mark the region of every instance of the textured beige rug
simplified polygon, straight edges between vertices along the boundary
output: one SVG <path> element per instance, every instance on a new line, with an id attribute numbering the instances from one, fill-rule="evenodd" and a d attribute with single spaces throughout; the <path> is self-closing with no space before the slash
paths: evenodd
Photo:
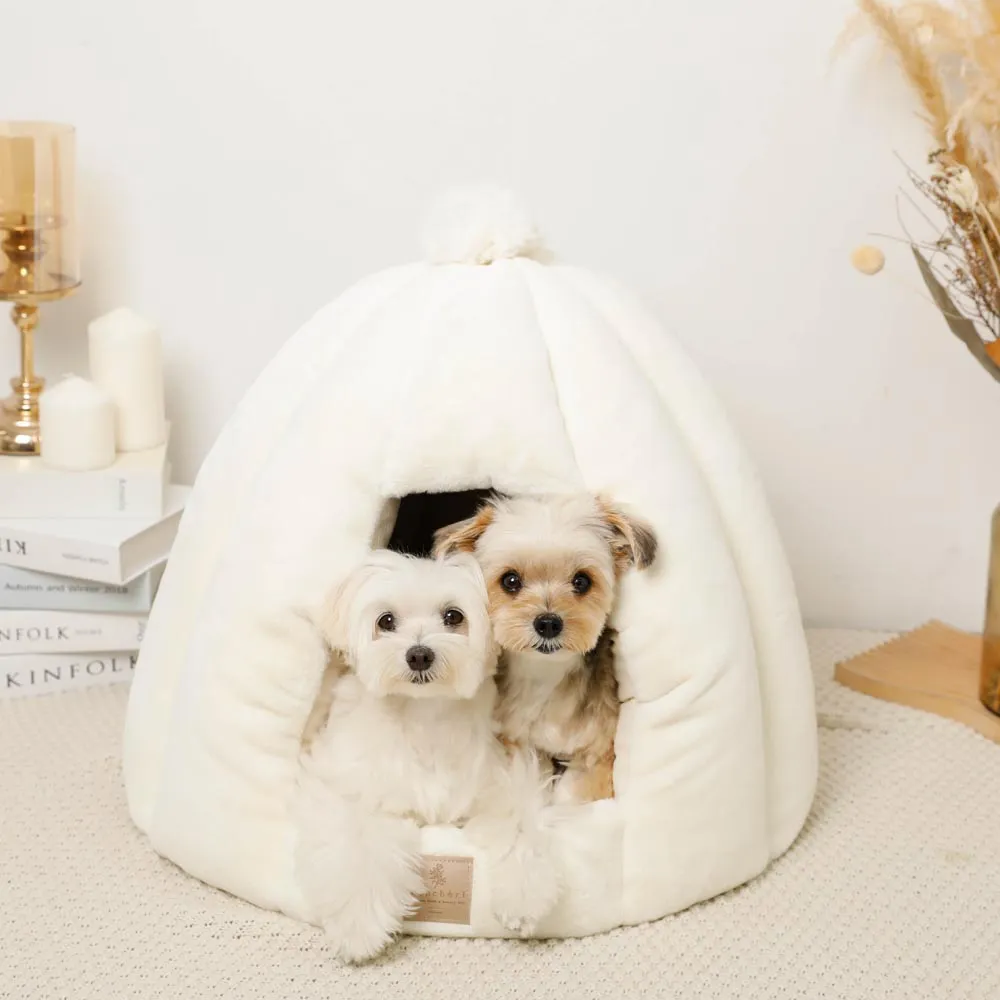
<path id="1" fill-rule="evenodd" d="M 127 819 L 119 773 L 118 745 L 126 692 L 119 687 L 0 703 L 0 997 L 21 1000 L 59 998 L 200 1000 L 204 998 L 309 998 L 486 1000 L 497 997 L 610 998 L 871 998 L 877 1000 L 928 998 L 1000 998 L 1000 747 L 950 722 L 847 692 L 831 682 L 833 663 L 886 637 L 821 630 L 811 634 L 821 725 L 822 776 L 813 814 L 797 844 L 769 872 L 747 887 L 654 924 L 572 942 L 521 942 L 406 939 L 377 965 L 348 971 L 334 966 L 318 932 L 203 886 L 152 854 Z"/>

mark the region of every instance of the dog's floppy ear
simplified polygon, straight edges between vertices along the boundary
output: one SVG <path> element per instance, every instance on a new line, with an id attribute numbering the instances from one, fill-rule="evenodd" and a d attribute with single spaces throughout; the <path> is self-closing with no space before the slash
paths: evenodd
<path id="1" fill-rule="evenodd" d="M 481 566 L 472 553 L 458 552 L 442 557 L 443 564 L 463 572 L 474 586 L 478 600 L 470 604 L 463 604 L 462 609 L 466 614 L 469 627 L 469 639 L 482 655 L 490 675 L 495 672 L 499 650 L 495 642 L 488 610 L 489 601 L 486 583 Z"/>
<path id="2" fill-rule="evenodd" d="M 387 550 L 375 550 L 327 594 L 315 616 L 315 623 L 322 633 L 331 649 L 347 653 L 351 648 L 352 606 L 360 588 L 374 576 L 391 568 L 404 557 Z"/>
<path id="3" fill-rule="evenodd" d="M 466 573 L 477 588 L 485 602 L 487 598 L 487 589 L 482 570 L 478 562 L 471 553 L 463 552 L 454 552 L 441 557 L 445 564 L 461 570 Z"/>
<path id="4" fill-rule="evenodd" d="M 460 552 L 473 552 L 477 542 L 493 521 L 496 515 L 496 509 L 493 504 L 484 504 L 473 517 L 441 528 L 436 531 L 434 536 L 433 555 L 438 558 Z"/>
<path id="5" fill-rule="evenodd" d="M 331 649 L 344 652 L 348 649 L 350 638 L 349 626 L 352 597 L 360 584 L 362 577 L 368 578 L 363 568 L 357 568 L 327 594 L 315 614 L 315 622 Z"/>
<path id="6" fill-rule="evenodd" d="M 611 546 L 617 574 L 621 574 L 632 566 L 638 569 L 645 569 L 654 561 L 658 547 L 658 542 L 653 528 L 644 520 L 626 511 L 621 507 L 603 498 L 598 498 L 598 507 L 602 519 L 611 532 Z"/>

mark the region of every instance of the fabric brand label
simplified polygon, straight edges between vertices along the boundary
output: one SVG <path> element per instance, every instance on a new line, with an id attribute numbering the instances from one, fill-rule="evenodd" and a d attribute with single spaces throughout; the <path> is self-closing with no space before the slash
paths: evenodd
<path id="1" fill-rule="evenodd" d="M 423 855 L 421 872 L 425 888 L 424 893 L 419 897 L 417 910 L 407 919 L 412 922 L 447 923 L 469 925 L 471 921 L 471 905 L 473 874 L 473 861 L 472 857 L 433 855 Z"/>

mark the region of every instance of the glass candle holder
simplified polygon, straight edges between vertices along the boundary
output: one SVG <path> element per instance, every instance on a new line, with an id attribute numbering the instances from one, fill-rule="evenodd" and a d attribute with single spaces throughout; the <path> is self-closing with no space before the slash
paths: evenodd
<path id="1" fill-rule="evenodd" d="M 38 398 L 45 384 L 34 371 L 34 331 L 38 322 L 38 304 L 69 296 L 80 284 L 79 246 L 75 208 L 75 132 L 71 125 L 43 122 L 13 121 L 0 123 L 0 300 L 13 302 L 12 317 L 21 337 L 21 374 L 10 381 L 15 393 L 4 402 L 0 420 L 0 453 L 27 455 L 39 453 Z"/>
<path id="2" fill-rule="evenodd" d="M 37 302 L 60 297 L 80 283 L 79 248 L 75 208 L 75 132 L 72 126 L 58 123 L 13 121 L 0 123 L 0 236 L 6 237 L 0 243 L 0 270 L 0 296 L 9 300 Z"/>

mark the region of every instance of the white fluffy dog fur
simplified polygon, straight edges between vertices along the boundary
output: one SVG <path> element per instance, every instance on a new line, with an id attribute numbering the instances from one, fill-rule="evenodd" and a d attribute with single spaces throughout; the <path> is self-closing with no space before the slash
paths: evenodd
<path id="1" fill-rule="evenodd" d="M 353 963 L 376 956 L 399 930 L 423 889 L 420 873 L 419 826 L 427 824 L 467 824 L 467 831 L 490 857 L 493 911 L 506 928 L 528 934 L 558 901 L 559 885 L 550 856 L 543 784 L 531 756 L 509 756 L 495 736 L 493 720 L 496 657 L 482 573 L 472 556 L 459 556 L 440 561 L 417 559 L 382 550 L 374 552 L 327 601 L 318 622 L 331 648 L 342 653 L 329 673 L 321 711 L 329 717 L 317 727 L 305 751 L 297 807 L 299 835 L 296 863 L 301 888 L 340 958 Z"/>

